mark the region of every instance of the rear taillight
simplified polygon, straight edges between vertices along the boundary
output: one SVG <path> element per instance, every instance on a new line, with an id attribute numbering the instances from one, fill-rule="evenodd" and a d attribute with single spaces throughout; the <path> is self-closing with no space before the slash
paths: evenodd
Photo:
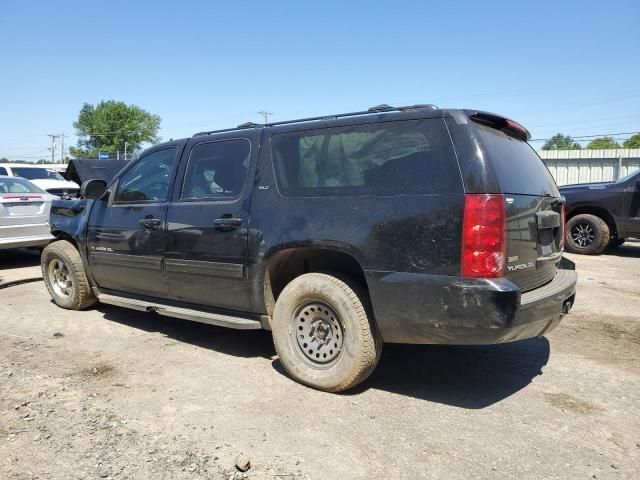
<path id="1" fill-rule="evenodd" d="M 561 224 L 560 233 L 561 231 L 560 248 L 564 248 L 566 232 L 566 211 L 565 204 L 561 204 Z"/>
<path id="2" fill-rule="evenodd" d="M 506 214 L 505 199 L 502 194 L 465 194 L 465 200 L 462 239 L 461 275 L 465 277 L 477 277 L 490 278 L 499 277 L 504 274 L 506 262 Z"/>

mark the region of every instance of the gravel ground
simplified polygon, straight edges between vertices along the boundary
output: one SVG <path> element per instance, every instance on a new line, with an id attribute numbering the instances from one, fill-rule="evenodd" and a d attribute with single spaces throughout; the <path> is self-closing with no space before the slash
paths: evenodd
<path id="1" fill-rule="evenodd" d="M 576 304 L 570 315 L 548 337 L 489 347 L 458 347 L 386 345 L 379 367 L 367 382 L 348 394 L 336 395 L 314 391 L 288 380 L 278 363 L 268 332 L 230 330 L 105 306 L 84 312 L 68 312 L 53 305 L 40 278 L 38 255 L 25 251 L 0 251 L 0 479 L 55 478 L 156 478 L 347 479 L 374 478 L 559 478 L 640 478 L 640 244 L 631 244 L 597 257 L 570 257 L 576 262 L 580 277 Z M 243 474 L 235 466 L 237 455 L 245 454 L 252 466 Z"/>

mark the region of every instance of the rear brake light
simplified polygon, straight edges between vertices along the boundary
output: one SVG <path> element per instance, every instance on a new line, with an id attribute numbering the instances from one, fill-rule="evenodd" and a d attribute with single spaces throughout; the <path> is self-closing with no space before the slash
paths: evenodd
<path id="1" fill-rule="evenodd" d="M 506 263 L 506 213 L 505 200 L 503 194 L 465 194 L 462 241 L 461 274 L 465 277 L 472 277 L 493 278 L 503 276 Z"/>
<path id="2" fill-rule="evenodd" d="M 566 232 L 566 210 L 564 202 L 561 206 L 561 226 L 560 230 L 561 234 L 560 245 L 560 249 L 564 248 Z"/>

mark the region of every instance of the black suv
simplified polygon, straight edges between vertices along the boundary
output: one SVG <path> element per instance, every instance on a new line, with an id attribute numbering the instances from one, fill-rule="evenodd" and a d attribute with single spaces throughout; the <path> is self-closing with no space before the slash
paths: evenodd
<path id="1" fill-rule="evenodd" d="M 604 251 L 607 246 L 615 247 L 623 244 L 628 237 L 640 238 L 640 170 L 637 170 L 615 182 L 607 182 L 587 184 L 567 185 L 559 188 L 561 193 L 566 199 L 567 214 L 566 241 L 568 250 L 575 253 L 588 254 L 598 254 Z"/>
<path id="2" fill-rule="evenodd" d="M 366 111 L 263 125 L 246 124 L 234 129 L 203 133 L 152 147 L 127 165 L 109 185 L 97 179 L 82 184 L 83 199 L 53 204 L 50 227 L 58 239 L 42 252 L 42 270 L 49 292 L 60 307 L 82 310 L 97 301 L 236 329 L 271 329 L 276 349 L 285 370 L 299 382 L 327 391 L 342 391 L 364 380 L 377 365 L 383 343 L 490 344 L 540 336 L 554 328 L 573 305 L 577 276 L 569 261 L 563 261 L 563 201 L 548 170 L 527 142 L 529 134 L 520 124 L 496 115 L 471 110 L 444 110 L 428 105 L 393 108 L 383 105 Z"/>

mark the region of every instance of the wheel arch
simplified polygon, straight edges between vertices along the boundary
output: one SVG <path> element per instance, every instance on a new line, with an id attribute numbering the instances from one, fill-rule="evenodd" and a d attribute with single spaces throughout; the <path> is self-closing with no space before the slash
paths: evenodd
<path id="1" fill-rule="evenodd" d="M 606 209 L 600 206 L 587 204 L 585 205 L 579 205 L 573 208 L 568 212 L 566 220 L 567 222 L 574 217 L 581 214 L 590 214 L 601 218 L 609 227 L 611 237 L 617 237 L 618 232 L 615 220 L 612 214 Z"/>
<path id="2" fill-rule="evenodd" d="M 52 234 L 55 238 L 54 242 L 62 240 L 67 241 L 73 245 L 78 251 L 79 249 L 77 241 L 73 238 L 73 236 L 68 233 L 61 230 L 54 230 L 53 229 Z"/>
<path id="3" fill-rule="evenodd" d="M 263 286 L 265 307 L 267 314 L 271 316 L 278 297 L 286 285 L 295 278 L 305 273 L 318 272 L 334 272 L 339 273 L 360 284 L 368 295 L 368 288 L 364 272 L 361 263 L 352 252 L 348 252 L 341 248 L 321 246 L 296 246 L 281 249 L 270 255 L 265 261 Z"/>

